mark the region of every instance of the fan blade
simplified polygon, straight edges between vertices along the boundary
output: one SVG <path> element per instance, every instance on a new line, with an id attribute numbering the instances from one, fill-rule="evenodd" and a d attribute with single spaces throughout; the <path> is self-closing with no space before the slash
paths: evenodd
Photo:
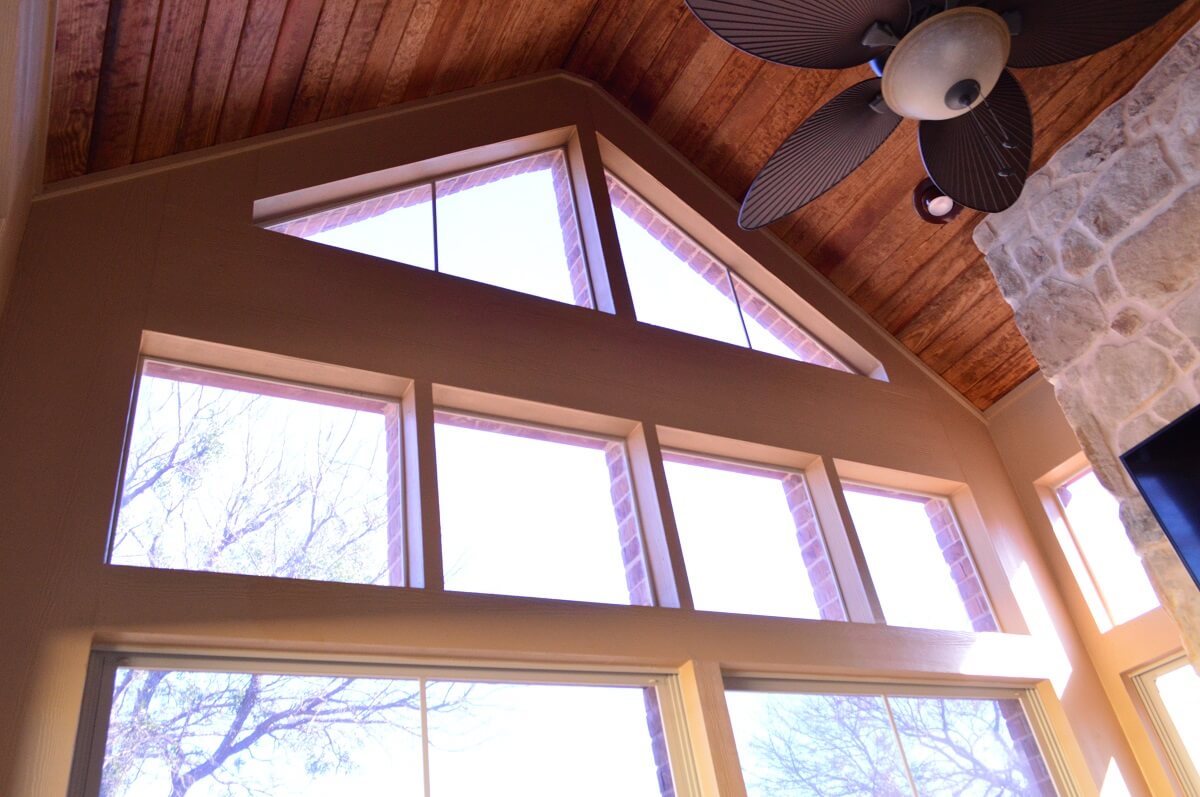
<path id="1" fill-rule="evenodd" d="M 739 215 L 739 225 L 745 229 L 758 229 L 787 215 L 816 198 L 845 178 L 883 144 L 902 119 L 883 104 L 880 79 L 873 78 L 854 85 L 825 104 L 799 126 L 772 155 L 754 180 L 743 202 Z"/>
<path id="2" fill-rule="evenodd" d="M 1130 37 L 1159 21 L 1180 4 L 1183 0 L 988 0 L 976 3 L 1002 14 L 1016 14 L 1018 32 L 1013 37 L 1008 66 L 1017 68 L 1051 66 L 1096 53 Z"/>
<path id="3" fill-rule="evenodd" d="M 908 0 L 686 0 L 692 11 L 708 28 L 730 44 L 754 56 L 786 65 L 809 68 L 838 69 L 862 64 L 887 51 L 887 46 L 868 47 L 863 44 L 863 36 L 875 22 L 887 25 L 897 37 L 905 33 L 910 11 Z"/>
<path id="4" fill-rule="evenodd" d="M 964 206 L 987 212 L 998 212 L 1011 206 L 1019 197 L 1028 174 L 1032 153 L 1033 131 L 1030 107 L 1023 91 L 1012 73 L 1005 70 L 987 100 L 965 115 L 946 120 L 920 122 L 918 136 L 921 155 L 927 172 L 940 191 Z"/>

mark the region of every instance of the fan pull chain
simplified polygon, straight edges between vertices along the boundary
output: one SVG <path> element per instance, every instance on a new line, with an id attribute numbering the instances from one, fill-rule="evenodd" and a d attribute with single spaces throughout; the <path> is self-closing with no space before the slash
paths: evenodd
<path id="1" fill-rule="evenodd" d="M 994 109 L 987 101 L 985 96 L 981 104 L 993 121 L 1000 134 L 1000 147 L 1004 150 L 1012 151 L 1016 149 L 1016 143 L 1012 141 L 1006 129 L 999 119 Z M 993 145 L 993 151 L 998 165 L 997 175 L 1001 177 L 1013 177 L 1016 173 L 1007 163 L 1001 152 L 995 150 Z M 991 140 L 983 126 L 982 120 L 976 119 L 976 123 L 990 144 Z"/>

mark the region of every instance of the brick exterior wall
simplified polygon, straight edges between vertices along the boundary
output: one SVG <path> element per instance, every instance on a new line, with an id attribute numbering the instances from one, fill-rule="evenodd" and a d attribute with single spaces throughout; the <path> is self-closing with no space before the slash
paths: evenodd
<path id="1" fill-rule="evenodd" d="M 756 291 L 639 196 L 612 176 L 607 174 L 607 184 L 613 211 L 625 214 L 723 295 L 737 306 L 743 318 L 755 321 L 786 347 L 801 361 L 851 373 L 857 372 L 831 352 L 794 320 Z M 746 345 L 753 349 L 748 336 Z"/>
<path id="2" fill-rule="evenodd" d="M 1038 797 L 1057 797 L 1058 793 L 1054 785 L 1053 780 L 1045 764 L 1032 728 L 1020 703 L 1015 700 L 1002 700 L 997 701 L 1001 715 L 1004 719 L 1015 747 L 1029 770 L 1033 780 L 1031 795 Z"/>
<path id="3" fill-rule="evenodd" d="M 998 625 L 986 594 L 948 500 L 940 497 L 929 497 L 855 483 L 852 489 L 856 492 L 900 500 L 915 501 L 923 504 L 931 529 L 956 586 L 973 629 L 979 632 L 998 631 Z"/>
<path id="4" fill-rule="evenodd" d="M 561 150 L 551 150 L 430 183 L 407 187 L 397 191 L 319 212 L 270 226 L 266 229 L 297 237 L 307 238 L 322 232 L 360 222 L 397 209 L 436 201 L 447 196 L 516 176 L 548 170 L 554 187 L 559 227 L 562 232 L 564 257 L 572 288 L 574 303 L 579 306 L 593 307 L 590 280 L 575 208 L 573 191 L 565 156 Z"/>
<path id="5" fill-rule="evenodd" d="M 777 480 L 780 484 L 795 526 L 796 538 L 805 564 L 807 577 L 823 620 L 843 621 L 847 619 L 834 573 L 803 476 L 797 473 L 765 467 L 695 456 L 677 452 L 664 453 L 664 460 Z"/>

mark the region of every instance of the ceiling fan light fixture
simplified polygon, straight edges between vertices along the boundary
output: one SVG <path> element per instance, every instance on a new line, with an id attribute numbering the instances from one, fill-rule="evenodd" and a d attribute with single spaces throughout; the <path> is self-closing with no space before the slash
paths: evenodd
<path id="1" fill-rule="evenodd" d="M 990 94 L 1007 62 L 1011 46 L 1011 32 L 1005 20 L 993 11 L 973 6 L 964 6 L 935 15 L 917 26 L 900 41 L 888 58 L 883 73 L 882 94 L 889 107 L 902 116 L 922 120 L 943 120 L 966 114 Z"/>
<path id="2" fill-rule="evenodd" d="M 921 219 L 927 222 L 937 224 L 944 224 L 953 221 L 961 212 L 963 206 L 950 197 L 942 193 L 930 179 L 926 178 L 914 188 L 913 202 L 914 208 Z"/>

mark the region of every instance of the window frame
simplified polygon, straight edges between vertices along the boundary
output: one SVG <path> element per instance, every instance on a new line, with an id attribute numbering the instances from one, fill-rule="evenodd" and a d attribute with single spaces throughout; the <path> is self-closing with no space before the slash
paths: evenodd
<path id="1" fill-rule="evenodd" d="M 1147 616 L 1161 610 L 1161 603 L 1140 615 L 1118 623 L 1109 607 L 1109 603 L 1078 541 L 1078 536 L 1070 521 L 1058 495 L 1058 489 L 1095 469 L 1084 453 L 1080 452 L 1050 471 L 1034 482 L 1034 488 L 1061 552 L 1073 577 L 1073 581 L 1082 596 L 1092 622 L 1100 634 L 1106 634 L 1115 629 L 1137 623 Z"/>
<path id="2" fill-rule="evenodd" d="M 411 477 L 405 465 L 407 446 L 404 398 L 373 390 L 342 387 L 290 377 L 299 374 L 296 365 L 268 355 L 265 359 L 256 359 L 262 372 L 205 363 L 203 353 L 215 351 L 218 347 L 201 344 L 191 353 L 200 355 L 199 361 L 182 360 L 169 355 L 175 348 L 190 349 L 185 342 L 169 339 L 165 336 L 147 336 L 152 345 L 144 345 L 137 362 L 123 437 L 110 514 L 102 551 L 102 561 L 105 567 L 132 567 L 155 570 L 177 571 L 177 568 L 157 568 L 146 565 L 129 565 L 112 562 L 126 475 L 129 466 L 142 381 L 146 376 L 147 366 L 162 366 L 210 376 L 215 379 L 229 378 L 236 381 L 249 383 L 246 388 L 227 388 L 251 393 L 250 385 L 260 384 L 279 389 L 280 393 L 312 394 L 345 397 L 362 403 L 383 405 L 383 415 L 390 406 L 396 414 L 396 431 L 399 462 L 393 486 L 388 475 L 387 502 L 397 501 L 400 515 L 399 540 L 389 540 L 389 546 L 397 544 L 399 561 L 389 563 L 389 569 L 398 569 L 399 584 L 373 585 L 360 582 L 332 582 L 319 579 L 302 579 L 323 583 L 343 583 L 347 585 L 384 586 L 395 590 L 412 587 L 409 564 L 409 525 L 408 506 Z M 186 571 L 224 574 L 257 579 L 279 579 L 288 577 L 223 571 Z M 411 389 L 412 379 L 384 379 L 405 394 Z M 276 395 L 276 397 L 304 402 L 304 397 Z M 309 403 L 339 406 L 336 402 L 313 402 Z M 169 353 L 165 355 L 152 354 L 161 348 Z M 220 361 L 226 358 L 218 354 L 214 359 Z M 254 395 L 273 395 L 267 392 Z"/>
<path id="3" fill-rule="evenodd" d="M 1177 786 L 1186 797 L 1200 797 L 1200 762 L 1192 758 L 1185 749 L 1181 738 L 1156 686 L 1157 678 L 1192 664 L 1185 654 L 1179 652 L 1148 666 L 1135 671 L 1127 676 L 1127 681 L 1133 688 L 1144 720 L 1150 727 L 1152 740 L 1160 755 L 1166 759 L 1168 771 Z"/>
<path id="4" fill-rule="evenodd" d="M 733 691 L 820 695 L 849 695 L 954 699 L 1017 700 L 1021 706 L 1053 785 L 1060 797 L 1077 797 L 1082 793 L 1071 770 L 1066 752 L 1056 734 L 1042 698 L 1035 687 L 1015 685 L 1001 685 L 970 681 L 958 682 L 898 678 L 880 679 L 851 679 L 812 677 L 781 677 L 758 674 L 728 673 L 724 678 L 725 692 Z"/>
<path id="5" fill-rule="evenodd" d="M 579 193 L 571 164 L 570 140 L 551 146 L 539 147 L 457 168 L 431 174 L 406 182 L 394 183 L 357 194 L 349 194 L 314 205 L 294 207 L 283 213 L 255 218 L 255 223 L 265 230 L 308 240 L 302 236 L 296 236 L 277 228 L 309 217 L 376 199 L 425 187 L 430 189 L 430 214 L 433 262 L 430 269 L 347 249 L 357 254 L 382 259 L 395 265 L 416 268 L 434 273 L 472 281 L 534 297 L 591 310 L 600 309 L 591 258 L 584 240 L 584 224 L 579 205 Z M 441 269 L 438 208 L 438 184 L 523 160 L 556 153 L 562 159 L 563 175 L 562 179 L 571 202 L 571 214 L 579 242 L 581 262 L 579 266 L 587 296 L 587 303 L 580 303 L 578 295 L 574 303 L 549 298 L 446 272 Z M 573 282 L 575 276 L 570 263 L 566 263 L 568 273 Z"/>
<path id="6" fill-rule="evenodd" d="M 684 715 L 684 698 L 678 674 L 661 668 L 515 664 L 507 662 L 422 661 L 361 656 L 343 657 L 284 655 L 269 651 L 196 651 L 98 645 L 90 652 L 75 747 L 67 789 L 67 797 L 99 797 L 116 669 L 124 667 L 172 671 L 229 672 L 291 676 L 364 677 L 401 680 L 457 680 L 491 684 L 607 686 L 654 689 L 658 704 L 676 797 L 701 797 L 692 742 Z"/>

